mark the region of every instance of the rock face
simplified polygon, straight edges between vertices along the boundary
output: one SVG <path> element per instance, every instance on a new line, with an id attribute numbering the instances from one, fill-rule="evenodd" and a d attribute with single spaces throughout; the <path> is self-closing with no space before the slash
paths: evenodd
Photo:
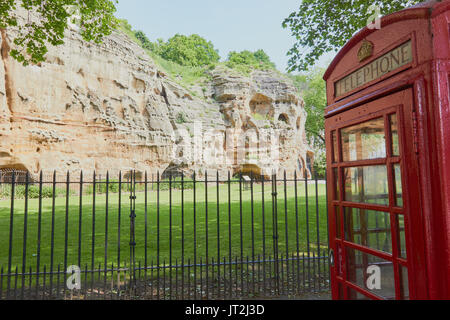
<path id="1" fill-rule="evenodd" d="M 278 73 L 255 71 L 248 78 L 234 73 L 228 69 L 218 68 L 211 72 L 211 82 L 204 88 L 200 98 L 171 79 L 158 69 L 149 56 L 137 45 L 121 33 L 115 32 L 100 45 L 85 43 L 75 30 L 70 30 L 63 46 L 50 47 L 46 62 L 36 66 L 24 67 L 8 56 L 11 31 L 1 33 L 0 87 L 0 169 L 12 168 L 26 170 L 34 175 L 41 171 L 94 171 L 101 172 L 134 169 L 141 171 L 173 173 L 197 171 L 201 176 L 207 170 L 215 174 L 215 170 L 267 174 L 270 170 L 309 173 L 307 169 L 307 157 L 313 157 L 306 142 L 304 125 L 306 117 L 302 101 L 290 81 Z"/>

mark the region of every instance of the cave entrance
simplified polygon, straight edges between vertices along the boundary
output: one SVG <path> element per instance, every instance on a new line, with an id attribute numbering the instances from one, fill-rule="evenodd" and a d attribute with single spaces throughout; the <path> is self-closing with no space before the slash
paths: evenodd
<path id="1" fill-rule="evenodd" d="M 250 102 L 250 109 L 252 114 L 255 115 L 259 115 L 265 117 L 266 119 L 270 119 L 274 117 L 274 109 L 272 105 L 272 99 L 268 97 L 261 94 L 256 94 L 252 99 Z"/>
<path id="2" fill-rule="evenodd" d="M 0 183 L 12 183 L 13 177 L 13 172 L 14 174 L 14 179 L 15 183 L 21 184 L 26 182 L 26 177 L 28 172 L 29 176 L 29 182 L 34 182 L 32 176 L 29 172 L 26 167 L 20 164 L 14 164 L 16 165 L 11 165 L 3 167 L 0 167 Z"/>
<path id="3" fill-rule="evenodd" d="M 177 178 L 181 178 L 180 179 L 183 177 L 184 173 L 183 169 L 185 169 L 185 166 L 181 165 L 177 165 L 172 163 L 167 168 L 162 174 L 161 179 L 164 180 L 170 180 L 168 179 L 176 180 Z"/>
<path id="4" fill-rule="evenodd" d="M 124 180 L 129 181 L 131 181 L 133 176 L 133 179 L 136 179 L 136 181 L 143 181 L 144 175 L 141 171 L 127 171 L 123 176 Z M 133 175 L 134 173 L 134 177 Z"/>
<path id="5" fill-rule="evenodd" d="M 288 125 L 289 125 L 289 119 L 288 115 L 287 115 L 283 113 L 284 114 L 280 114 L 278 118 L 278 121 L 283 122 Z"/>
<path id="6" fill-rule="evenodd" d="M 253 177 L 253 180 L 257 181 L 261 181 L 264 177 L 265 180 L 269 180 L 272 178 L 271 177 L 265 174 L 263 169 L 257 165 L 255 164 L 244 164 L 234 171 L 234 175 L 235 177 L 244 176 L 242 177 L 247 176 L 251 178 Z"/>

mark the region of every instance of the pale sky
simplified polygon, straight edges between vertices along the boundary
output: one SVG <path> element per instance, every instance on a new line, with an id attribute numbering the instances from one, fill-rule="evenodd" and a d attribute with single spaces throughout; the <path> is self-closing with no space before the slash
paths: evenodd
<path id="1" fill-rule="evenodd" d="M 177 33 L 188 35 L 197 34 L 211 41 L 224 60 L 230 51 L 254 50 L 263 49 L 276 64 L 279 71 L 285 71 L 288 59 L 286 53 L 292 46 L 295 39 L 290 35 L 290 31 L 282 28 L 281 24 L 286 17 L 298 8 L 301 0 L 228 0 L 224 1 L 212 0 L 119 0 L 117 16 L 128 20 L 135 30 L 143 30 L 152 41 L 161 38 L 166 40 Z M 335 54 L 331 54 L 321 59 L 320 66 L 326 67 Z"/>

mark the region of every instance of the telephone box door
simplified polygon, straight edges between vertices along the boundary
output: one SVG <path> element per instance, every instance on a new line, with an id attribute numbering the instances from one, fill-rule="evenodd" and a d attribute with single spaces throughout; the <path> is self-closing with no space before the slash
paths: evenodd
<path id="1" fill-rule="evenodd" d="M 421 212 L 415 137 L 415 115 L 412 89 L 407 89 L 333 116 L 327 119 L 327 126 L 328 167 L 333 169 L 328 172 L 329 186 L 330 232 L 332 289 L 334 299 L 419 299 L 426 298 L 425 263 L 422 216 Z"/>

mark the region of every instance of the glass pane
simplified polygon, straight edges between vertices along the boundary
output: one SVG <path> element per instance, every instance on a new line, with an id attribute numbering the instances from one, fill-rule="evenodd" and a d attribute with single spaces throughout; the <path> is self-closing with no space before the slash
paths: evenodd
<path id="1" fill-rule="evenodd" d="M 387 170 L 385 166 L 371 166 L 367 167 L 348 168 L 344 170 L 345 192 L 345 200 L 347 201 L 365 203 L 385 205 L 389 205 L 388 184 Z"/>
<path id="2" fill-rule="evenodd" d="M 406 259 L 407 259 L 406 243 L 405 230 L 405 224 L 404 217 L 403 215 L 399 215 L 397 219 L 398 228 L 399 248 L 399 257 Z"/>
<path id="3" fill-rule="evenodd" d="M 397 116 L 398 115 L 394 114 L 390 116 L 391 133 L 392 139 L 392 155 L 395 156 L 399 156 L 400 154 L 399 148 L 399 144 L 398 125 Z"/>
<path id="4" fill-rule="evenodd" d="M 339 183 L 338 168 L 334 168 L 333 171 L 334 195 L 334 199 L 336 200 L 340 200 L 340 192 Z"/>
<path id="5" fill-rule="evenodd" d="M 386 146 L 385 139 L 384 118 L 378 118 L 358 125 L 347 128 L 341 130 L 342 142 L 343 161 L 352 161 L 372 159 L 382 158 L 386 158 Z"/>
<path id="6" fill-rule="evenodd" d="M 347 277 L 349 281 L 370 292 L 384 299 L 395 299 L 395 279 L 393 263 L 372 255 L 350 248 L 346 248 L 347 254 Z"/>
<path id="7" fill-rule="evenodd" d="M 394 177 L 395 181 L 394 182 L 394 186 L 395 188 L 394 193 L 396 204 L 396 206 L 401 207 L 403 207 L 402 184 L 402 179 L 401 168 L 400 164 L 395 164 L 393 168 L 394 168 Z"/>
<path id="8" fill-rule="evenodd" d="M 336 236 L 337 238 L 341 238 L 341 225 L 340 212 L 340 208 L 337 206 L 336 205 L 334 209 L 335 211 L 335 216 L 336 226 L 335 224 L 336 230 Z"/>
<path id="9" fill-rule="evenodd" d="M 355 208 L 345 208 L 344 216 L 345 222 L 345 238 L 346 240 L 372 249 L 381 251 L 392 254 L 392 248 L 390 214 L 385 212 L 381 212 Z"/>
<path id="10" fill-rule="evenodd" d="M 402 289 L 403 298 L 404 300 L 408 300 L 410 299 L 409 294 L 409 287 L 408 270 L 406 267 L 402 266 L 400 266 L 401 277 Z"/>
<path id="11" fill-rule="evenodd" d="M 338 142 L 337 137 L 336 131 L 334 131 L 332 132 L 333 148 L 333 163 L 339 162 Z"/>

